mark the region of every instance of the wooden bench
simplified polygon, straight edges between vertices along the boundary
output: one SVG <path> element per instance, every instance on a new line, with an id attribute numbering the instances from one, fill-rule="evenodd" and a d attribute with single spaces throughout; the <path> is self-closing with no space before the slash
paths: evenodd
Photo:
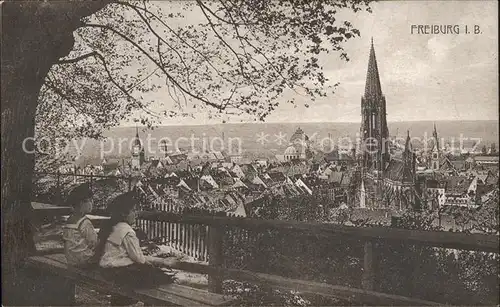
<path id="1" fill-rule="evenodd" d="M 117 285 L 113 282 L 102 277 L 98 270 L 85 270 L 73 268 L 68 268 L 64 254 L 53 254 L 41 256 L 33 256 L 27 259 L 25 263 L 25 268 L 30 270 L 34 276 L 39 276 L 44 285 L 39 285 L 41 294 L 39 294 L 37 305 L 70 305 L 74 304 L 75 284 L 83 284 L 103 293 L 119 295 L 142 301 L 145 305 L 194 306 L 226 306 L 234 304 L 235 300 L 233 297 L 227 296 L 173 283 L 162 285 L 153 289 L 142 290 L 126 289 Z M 46 297 L 41 297 L 44 292 Z M 59 297 L 54 297 L 56 293 Z"/>
<path id="2" fill-rule="evenodd" d="M 43 230 L 42 229 L 46 227 L 50 228 L 54 230 L 58 227 L 62 227 L 62 226 L 68 218 L 72 208 L 65 206 L 57 206 L 49 204 L 34 202 L 32 202 L 33 214 L 33 218 L 32 222 L 36 229 L 35 240 L 37 251 L 42 254 L 60 253 L 63 252 L 63 244 L 62 237 L 60 232 L 55 232 L 51 234 L 42 234 Z M 94 228 L 99 229 L 103 222 L 110 218 L 106 216 L 96 215 L 87 215 L 94 227 Z"/>
<path id="3" fill-rule="evenodd" d="M 36 224 L 41 224 L 51 222 L 56 218 L 66 215 L 70 214 L 73 208 L 66 206 L 57 206 L 49 204 L 42 203 L 36 202 L 32 202 L 33 213 L 35 219 L 33 222 Z"/>
<path id="4" fill-rule="evenodd" d="M 72 211 L 72 208 L 67 206 L 57 206 L 55 205 L 36 202 L 31 202 L 33 210 L 34 218 L 34 222 L 37 224 L 49 223 L 54 221 L 54 219 L 60 219 L 64 220 L 68 218 Z M 88 214 L 87 217 L 91 220 L 95 227 L 99 228 L 100 224 L 105 220 L 109 218 L 104 210 L 95 210 L 97 214 Z"/>

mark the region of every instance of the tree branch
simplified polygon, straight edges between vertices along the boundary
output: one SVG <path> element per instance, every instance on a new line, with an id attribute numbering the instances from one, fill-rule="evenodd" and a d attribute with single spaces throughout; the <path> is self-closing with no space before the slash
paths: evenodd
<path id="1" fill-rule="evenodd" d="M 73 100 L 67 95 L 61 89 L 56 86 L 55 85 L 49 76 L 47 76 L 45 83 L 47 86 L 49 88 L 55 92 L 53 93 L 55 93 L 65 100 L 72 106 L 74 110 L 78 112 L 83 113 L 82 108 L 79 107 L 77 103 L 73 102 Z"/>
<path id="2" fill-rule="evenodd" d="M 100 54 L 96 52 L 96 57 L 101 61 L 108 76 L 110 80 L 129 100 L 134 102 L 138 108 L 142 109 L 143 110 L 149 114 L 153 116 L 159 117 L 158 115 L 153 113 L 152 111 L 148 109 L 138 100 L 129 93 L 129 91 L 119 84 L 118 83 L 114 78 L 111 73 L 108 67 L 104 57 Z"/>
<path id="3" fill-rule="evenodd" d="M 204 8 L 205 7 L 202 1 L 200 0 L 196 0 L 202 12 L 206 18 L 212 30 L 217 37 L 234 55 L 239 64 L 240 70 L 244 78 L 251 82 L 254 86 L 255 91 L 256 90 L 255 85 L 251 77 L 249 77 L 245 71 L 243 64 L 243 63 L 240 58 L 240 55 L 231 47 L 227 41 L 223 39 L 215 28 L 215 26 L 210 18 L 206 12 Z"/>
<path id="4" fill-rule="evenodd" d="M 160 69 L 157 66 L 151 73 L 146 76 L 129 87 L 128 90 L 129 91 L 133 89 L 148 79 Z"/>
<path id="5" fill-rule="evenodd" d="M 75 58 L 69 59 L 64 59 L 60 60 L 54 64 L 65 64 L 76 63 L 87 58 L 91 57 L 96 56 L 97 52 L 95 51 L 93 51 L 86 54 L 79 56 Z"/>
<path id="6" fill-rule="evenodd" d="M 184 44 L 187 46 L 197 54 L 203 58 L 206 63 L 217 73 L 219 77 L 230 83 L 234 83 L 225 76 L 216 68 L 208 57 L 193 46 L 189 43 L 177 33 L 161 18 L 152 12 L 145 8 L 139 7 L 126 2 L 118 1 L 114 3 L 126 6 L 131 8 L 135 8 L 141 10 L 155 18 L 159 22 L 173 34 L 177 38 Z"/>
<path id="7" fill-rule="evenodd" d="M 226 108 L 228 104 L 229 104 L 237 89 L 236 85 L 231 92 L 230 96 L 226 99 L 225 99 L 226 101 L 224 105 L 224 108 Z"/>
<path id="8" fill-rule="evenodd" d="M 220 21 L 227 24 L 235 26 L 246 26 L 254 24 L 252 23 L 240 23 L 236 22 L 233 18 L 229 18 L 232 20 L 230 21 L 229 21 L 219 16 L 214 12 L 207 6 L 201 1 L 197 1 L 197 3 L 201 6 L 213 16 Z M 226 10 L 228 9 L 225 6 Z"/>
<path id="9" fill-rule="evenodd" d="M 91 57 L 98 59 L 102 64 L 107 75 L 112 84 L 116 86 L 130 101 L 134 102 L 135 106 L 143 110 L 149 114 L 153 116 L 160 117 L 149 110 L 138 100 L 134 97 L 130 95 L 129 91 L 131 89 L 151 76 L 156 70 L 144 79 L 130 87 L 128 90 L 117 82 L 111 73 L 104 57 L 97 51 L 93 51 L 73 59 L 63 60 L 59 61 L 58 64 L 66 64 L 75 63 L 84 59 Z M 72 100 L 53 84 L 49 78 L 49 83 L 46 85 L 51 88 L 57 94 L 66 100 L 76 109 L 76 104 Z M 80 108 L 78 112 L 85 113 Z"/>
<path id="10" fill-rule="evenodd" d="M 249 65 L 257 72 L 257 68 L 251 63 L 250 59 L 254 58 L 248 54 L 244 44 L 243 42 L 243 38 L 240 33 L 238 28 L 239 28 L 238 24 L 235 21 L 229 9 L 226 5 L 223 0 L 219 0 L 222 5 L 226 10 L 229 17 L 232 22 L 233 20 L 233 27 L 235 31 L 237 37 L 240 43 L 240 45 L 247 59 Z M 255 83 L 253 83 L 253 86 L 256 91 Z"/>
<path id="11" fill-rule="evenodd" d="M 162 55 L 160 51 L 160 44 L 163 43 L 166 45 L 176 54 L 186 70 L 187 76 L 186 81 L 187 79 L 187 85 L 191 90 L 190 74 L 190 70 L 184 59 L 177 49 L 172 46 L 164 39 L 153 29 L 151 25 L 145 17 L 135 6 L 130 6 L 144 22 L 150 31 L 152 33 L 156 36 L 158 41 L 157 46 L 157 50 L 159 59 L 162 66 L 165 66 L 163 62 Z"/>
<path id="12" fill-rule="evenodd" d="M 159 67 L 169 80 L 177 87 L 182 91 L 191 97 L 219 110 L 222 106 L 209 101 L 206 99 L 191 92 L 187 90 L 174 79 L 156 59 L 155 59 L 139 45 L 128 37 L 122 33 L 111 27 L 106 25 L 88 23 L 83 26 L 87 27 L 105 29 L 110 31 L 124 39 L 130 43 L 140 51 L 154 63 L 158 67 Z"/>

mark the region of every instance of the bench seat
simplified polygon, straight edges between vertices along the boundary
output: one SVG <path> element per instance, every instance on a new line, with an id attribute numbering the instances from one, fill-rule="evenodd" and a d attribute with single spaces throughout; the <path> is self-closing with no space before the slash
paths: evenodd
<path id="1" fill-rule="evenodd" d="M 71 280 L 75 283 L 84 284 L 96 290 L 111 294 L 119 295 L 135 299 L 143 302 L 147 305 L 164 305 L 187 306 L 228 306 L 236 301 L 233 297 L 227 296 L 173 283 L 162 285 L 153 289 L 140 290 L 126 289 L 117 285 L 112 281 L 107 280 L 100 275 L 98 270 L 85 270 L 68 267 L 66 261 L 64 254 L 50 254 L 52 255 L 32 256 L 26 260 L 26 267 L 32 269 L 40 271 L 40 274 L 49 274 Z"/>

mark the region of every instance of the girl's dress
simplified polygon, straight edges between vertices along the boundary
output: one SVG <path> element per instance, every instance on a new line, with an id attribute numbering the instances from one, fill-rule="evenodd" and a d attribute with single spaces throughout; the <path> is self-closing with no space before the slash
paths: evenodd
<path id="1" fill-rule="evenodd" d="M 99 262 L 99 266 L 103 268 L 101 271 L 108 280 L 114 280 L 116 284 L 136 289 L 141 288 L 151 288 L 163 284 L 171 283 L 173 281 L 171 276 L 166 274 L 160 269 L 147 264 L 141 249 L 135 232 L 129 224 L 121 222 L 114 226 L 112 231 L 105 244 L 104 253 Z"/>
<path id="2" fill-rule="evenodd" d="M 86 266 L 94 255 L 94 250 L 97 244 L 97 234 L 90 220 L 86 215 L 73 224 L 67 224 L 63 226 L 63 235 L 65 255 L 69 266 Z"/>

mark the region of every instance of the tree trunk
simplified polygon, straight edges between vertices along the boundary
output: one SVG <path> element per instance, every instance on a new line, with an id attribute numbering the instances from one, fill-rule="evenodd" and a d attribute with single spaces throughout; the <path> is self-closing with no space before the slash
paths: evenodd
<path id="1" fill-rule="evenodd" d="M 20 261 L 34 250 L 33 234 L 31 224 L 32 211 L 30 202 L 31 190 L 31 181 L 34 165 L 34 154 L 29 154 L 33 149 L 33 142 L 28 141 L 34 134 L 34 118 L 36 110 L 38 94 L 43 80 L 41 74 L 34 73 L 35 68 L 27 66 L 20 73 L 13 75 L 10 84 L 5 84 L 2 76 L 2 104 L 1 127 L 1 174 L 2 190 L 1 201 L 2 227 L 2 271 L 3 281 L 21 282 L 16 273 L 16 269 Z M 3 297 L 9 297 L 13 295 L 4 293 Z M 9 287 L 3 283 L 2 290 Z"/>
<path id="2" fill-rule="evenodd" d="M 35 249 L 31 224 L 32 207 L 30 201 L 34 166 L 33 141 L 29 139 L 34 136 L 35 118 L 39 93 L 48 72 L 58 59 L 67 55 L 72 49 L 74 42 L 72 33 L 78 27 L 80 19 L 104 7 L 105 3 L 92 1 L 79 4 L 65 2 L 30 2 L 26 1 L 10 2 L 2 2 L 2 32 L 1 111 L 1 161 L 2 265 L 2 298 L 8 297 L 10 304 L 15 304 L 16 296 L 23 297 L 22 280 L 17 273 L 20 262 Z"/>

